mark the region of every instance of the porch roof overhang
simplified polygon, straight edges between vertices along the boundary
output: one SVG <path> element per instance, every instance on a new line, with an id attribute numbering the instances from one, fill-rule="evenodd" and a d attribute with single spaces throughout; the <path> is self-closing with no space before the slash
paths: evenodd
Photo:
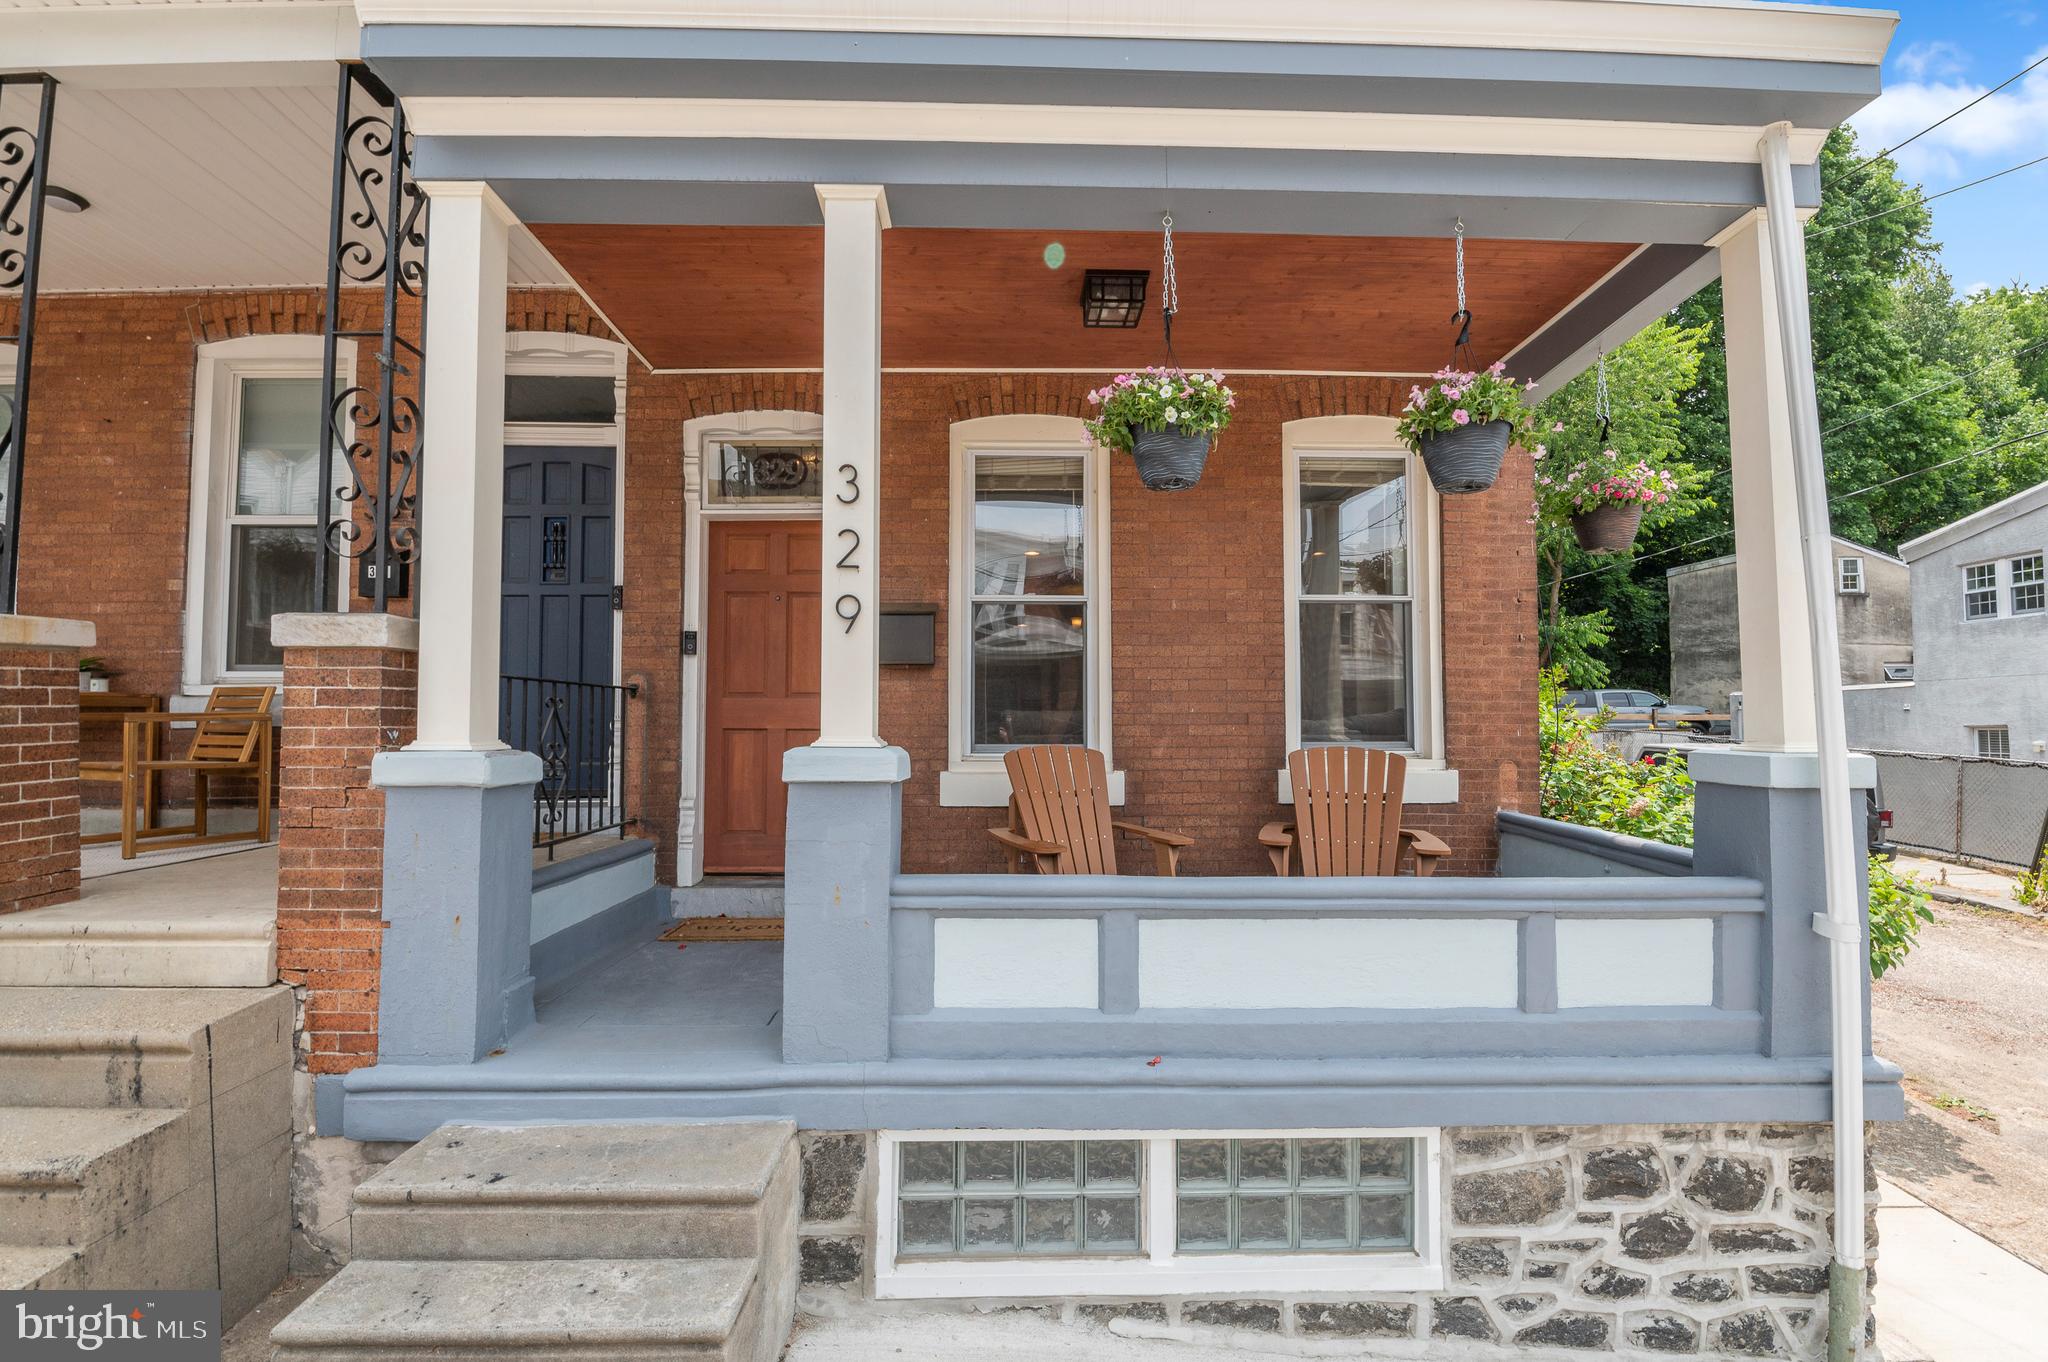
<path id="1" fill-rule="evenodd" d="M 1793 126 L 1796 200 L 1804 210 L 1818 206 L 1817 154 L 1827 129 L 1875 97 L 1894 16 L 1873 11 L 1674 0 L 1481 0 L 1486 16 L 1451 23 L 1389 0 L 1333 5 L 1287 0 L 1255 12 L 1209 0 L 1177 8 L 1170 29 L 1127 0 L 1075 5 L 1022 0 L 995 19 L 975 7 L 941 2 L 886 14 L 839 3 L 690 4 L 629 0 L 569 15 L 546 0 L 359 0 L 365 60 L 407 101 L 422 180 L 484 180 L 546 242 L 550 226 L 816 228 L 818 183 L 882 184 L 896 228 L 1150 233 L 1170 211 L 1177 232 L 1392 238 L 1447 238 L 1461 219 L 1471 240 L 1625 244 L 1633 254 L 1492 351 L 1547 389 L 1717 274 L 1713 241 L 1764 202 L 1756 147 L 1765 126 Z M 561 261 L 601 308 L 605 287 Z"/>

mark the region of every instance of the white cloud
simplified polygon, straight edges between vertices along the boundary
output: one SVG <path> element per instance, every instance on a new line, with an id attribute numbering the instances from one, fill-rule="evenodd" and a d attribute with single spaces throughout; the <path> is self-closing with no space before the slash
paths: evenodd
<path id="1" fill-rule="evenodd" d="M 2021 161 L 2048 150 L 2042 134 L 2048 127 L 2048 65 L 1916 140 L 1896 155 L 1903 175 L 1934 188 L 1969 171 L 2001 168 L 1987 164 L 1993 157 Z M 1929 76 L 1887 85 L 1879 99 L 1851 119 L 1865 156 L 1903 140 L 1984 94 L 1989 85 L 1961 80 L 1952 72 L 1942 74 L 1946 55 L 1932 50 L 1953 45 L 1933 42 L 1907 49 L 1895 59 L 1895 67 L 1910 76 L 1923 71 Z M 2045 47 L 2027 56 L 2021 67 L 2048 53 Z"/>
<path id="2" fill-rule="evenodd" d="M 1922 80 L 1931 75 L 1939 79 L 1959 76 L 1967 67 L 1965 53 L 1957 44 L 1943 40 L 1911 44 L 1894 57 L 1895 68 L 1914 82 Z"/>

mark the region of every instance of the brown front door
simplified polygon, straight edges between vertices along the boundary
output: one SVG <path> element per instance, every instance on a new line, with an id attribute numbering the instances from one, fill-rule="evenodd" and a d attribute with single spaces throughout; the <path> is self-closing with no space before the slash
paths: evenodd
<path id="1" fill-rule="evenodd" d="M 820 527 L 816 521 L 711 522 L 709 538 L 704 869 L 708 873 L 781 873 L 783 869 L 786 793 L 781 774 L 783 752 L 816 739 L 819 725 Z"/>

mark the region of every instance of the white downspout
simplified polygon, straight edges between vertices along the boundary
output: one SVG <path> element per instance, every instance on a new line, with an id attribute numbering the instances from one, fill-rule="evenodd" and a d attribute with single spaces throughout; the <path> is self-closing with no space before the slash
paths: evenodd
<path id="1" fill-rule="evenodd" d="M 1829 1350 L 1830 1362 L 1846 1362 L 1859 1354 L 1864 1327 L 1865 1254 L 1863 1025 L 1862 1000 L 1865 971 L 1854 834 L 1832 560 L 1830 516 L 1812 364 L 1812 349 L 1803 230 L 1795 203 L 1788 138 L 1790 123 L 1770 125 L 1759 146 L 1779 326 L 1789 390 L 1794 481 L 1798 508 L 1812 657 L 1826 912 L 1813 914 L 1813 928 L 1830 942 L 1835 1217 L 1834 1258 L 1830 1271 Z"/>

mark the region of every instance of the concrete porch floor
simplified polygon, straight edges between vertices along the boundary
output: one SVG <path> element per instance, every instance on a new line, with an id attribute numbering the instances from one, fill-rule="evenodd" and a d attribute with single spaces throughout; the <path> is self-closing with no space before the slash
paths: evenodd
<path id="1" fill-rule="evenodd" d="M 251 846 L 191 860 L 145 866 L 83 879 L 79 901 L 0 917 L 0 986 L 207 987 L 259 987 L 276 982 L 276 914 L 278 855 L 275 845 Z"/>

